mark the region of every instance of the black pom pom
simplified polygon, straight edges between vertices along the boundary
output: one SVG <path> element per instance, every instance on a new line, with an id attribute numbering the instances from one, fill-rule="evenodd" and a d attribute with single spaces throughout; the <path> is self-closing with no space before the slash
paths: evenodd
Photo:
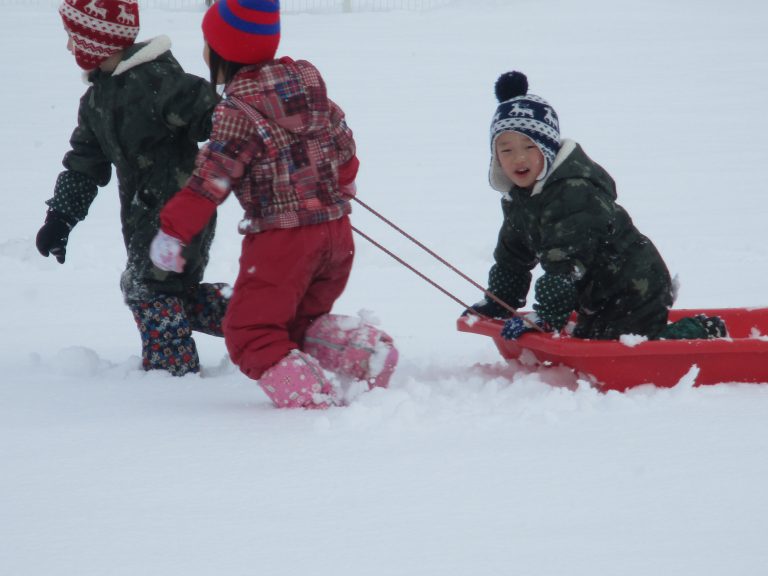
<path id="1" fill-rule="evenodd" d="M 502 74 L 495 83 L 495 94 L 499 102 L 503 102 L 512 98 L 519 96 L 526 95 L 528 90 L 528 84 L 527 77 L 521 72 L 514 71 Z"/>

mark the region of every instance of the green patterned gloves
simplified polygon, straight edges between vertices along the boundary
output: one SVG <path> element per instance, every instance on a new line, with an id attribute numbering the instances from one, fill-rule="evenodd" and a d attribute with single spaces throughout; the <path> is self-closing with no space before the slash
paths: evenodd
<path id="1" fill-rule="evenodd" d="M 36 237 L 36 248 L 44 256 L 54 255 L 59 263 L 63 264 L 65 260 L 68 237 L 73 227 L 87 215 L 88 209 L 97 194 L 98 188 L 95 182 L 90 176 L 70 170 L 65 170 L 59 174 L 55 185 L 53 197 L 45 203 L 49 206 L 44 225 L 40 229 Z"/>
<path id="2" fill-rule="evenodd" d="M 489 271 L 488 290 L 515 310 L 525 305 L 525 298 L 530 282 L 530 274 L 520 274 L 498 264 L 494 264 Z M 463 315 L 473 313 L 492 318 L 508 318 L 513 314 L 497 302 L 487 297 L 472 305 Z"/>
<path id="3" fill-rule="evenodd" d="M 54 190 L 53 198 L 46 202 L 50 210 L 64 215 L 75 222 L 81 221 L 87 216 L 89 208 L 96 196 L 98 191 L 97 183 L 89 176 L 72 170 L 65 170 L 58 175 Z"/>
<path id="4" fill-rule="evenodd" d="M 554 330 L 561 330 L 567 322 L 577 303 L 577 292 L 573 281 L 570 276 L 563 274 L 545 274 L 536 281 L 535 288 L 535 295 L 537 303 L 533 304 L 533 308 L 544 323 Z"/>

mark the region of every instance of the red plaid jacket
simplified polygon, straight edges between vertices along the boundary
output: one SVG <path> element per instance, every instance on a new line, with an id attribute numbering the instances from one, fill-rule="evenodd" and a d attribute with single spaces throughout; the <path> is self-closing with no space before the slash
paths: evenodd
<path id="1" fill-rule="evenodd" d="M 161 227 L 167 233 L 188 242 L 203 228 L 217 207 L 233 190 L 245 212 L 239 227 L 241 234 L 257 233 L 265 230 L 309 225 L 337 219 L 350 212 L 350 195 L 354 194 L 353 184 L 358 165 L 352 133 L 346 124 L 342 110 L 327 97 L 325 83 L 316 68 L 307 62 L 282 59 L 243 68 L 225 88 L 225 98 L 215 109 L 210 140 L 201 150 L 196 161 L 196 169 L 184 188 L 166 205 L 161 214 Z M 234 98 L 251 109 L 247 113 L 233 102 Z"/>

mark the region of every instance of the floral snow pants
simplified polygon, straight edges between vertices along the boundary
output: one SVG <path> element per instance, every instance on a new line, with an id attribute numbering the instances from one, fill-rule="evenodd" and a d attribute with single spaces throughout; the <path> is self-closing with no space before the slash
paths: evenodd
<path id="1" fill-rule="evenodd" d="M 142 344 L 142 365 L 145 370 L 159 369 L 166 370 L 174 376 L 182 376 L 190 372 L 195 373 L 199 371 L 199 360 L 194 340 L 191 334 L 193 330 L 216 336 L 223 336 L 222 321 L 226 312 L 228 300 L 222 291 L 229 286 L 221 283 L 213 284 L 200 283 L 189 288 L 184 293 L 177 295 L 158 295 L 151 300 L 140 302 L 130 302 L 128 305 L 132 312 L 141 336 Z"/>

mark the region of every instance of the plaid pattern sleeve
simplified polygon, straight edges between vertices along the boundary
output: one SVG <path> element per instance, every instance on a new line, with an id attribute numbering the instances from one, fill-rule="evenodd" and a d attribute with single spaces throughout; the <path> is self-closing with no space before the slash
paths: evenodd
<path id="1" fill-rule="evenodd" d="M 160 222 L 162 231 L 171 236 L 180 240 L 185 244 L 190 244 L 195 236 L 206 226 L 216 211 L 217 205 L 208 198 L 201 195 L 188 187 L 177 192 L 163 208 L 160 214 Z"/>
<path id="2" fill-rule="evenodd" d="M 356 146 L 352 131 L 347 125 L 344 113 L 338 105 L 329 100 L 330 104 L 331 137 L 334 141 L 339 154 L 339 164 L 343 165 L 356 156 Z"/>
<path id="3" fill-rule="evenodd" d="M 225 104 L 219 104 L 214 115 L 213 124 L 214 128 L 210 140 L 201 150 L 196 159 L 196 168 L 187 185 L 189 189 L 217 204 L 221 204 L 228 196 L 231 190 L 241 188 L 249 164 L 263 152 L 263 143 L 256 133 L 256 127 L 246 118 L 232 110 Z"/>

